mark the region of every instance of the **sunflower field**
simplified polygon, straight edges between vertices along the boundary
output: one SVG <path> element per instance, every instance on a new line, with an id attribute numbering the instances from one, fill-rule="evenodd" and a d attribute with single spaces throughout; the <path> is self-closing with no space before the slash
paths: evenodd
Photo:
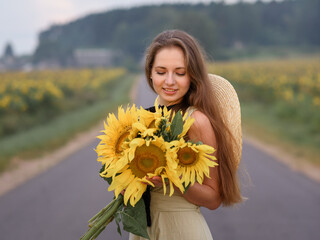
<path id="1" fill-rule="evenodd" d="M 0 74 L 0 138 L 33 126 L 44 123 L 57 116 L 74 109 L 83 107 L 101 99 L 108 99 L 108 91 L 115 80 L 124 76 L 127 71 L 120 69 L 99 69 L 57 70 L 35 71 L 26 73 L 24 72 L 9 72 Z"/>
<path id="2" fill-rule="evenodd" d="M 242 106 L 247 104 L 256 105 L 260 109 L 264 109 L 259 112 L 266 115 L 270 114 L 275 119 L 275 123 L 282 123 L 285 128 L 293 128 L 289 131 L 296 132 L 289 137 L 296 138 L 297 142 L 304 137 L 309 138 L 309 142 L 316 146 L 320 144 L 320 58 L 302 58 L 300 59 L 290 59 L 257 61 L 223 62 L 211 63 L 208 67 L 210 72 L 222 76 L 230 81 L 237 91 Z"/>

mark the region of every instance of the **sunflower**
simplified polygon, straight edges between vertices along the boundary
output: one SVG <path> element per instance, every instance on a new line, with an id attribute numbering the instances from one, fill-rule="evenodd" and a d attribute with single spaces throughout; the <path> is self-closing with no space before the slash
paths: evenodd
<path id="1" fill-rule="evenodd" d="M 191 142 L 185 142 L 183 138 L 181 138 L 180 141 L 175 141 L 170 144 L 175 147 L 172 148 L 175 149 L 176 154 L 176 158 L 178 162 L 178 167 L 177 172 L 181 177 L 181 181 L 185 183 L 185 186 L 188 186 L 189 184 L 193 185 L 196 181 L 202 184 L 204 179 L 204 176 L 209 177 L 209 168 L 219 165 L 213 161 L 217 159 L 212 155 L 215 150 L 213 147 L 206 145 L 201 145 L 195 144 Z"/>
<path id="2" fill-rule="evenodd" d="M 183 117 L 183 130 L 181 134 L 180 133 L 179 138 L 181 138 L 185 136 L 189 130 L 192 124 L 194 123 L 195 119 L 190 117 L 188 117 L 188 113 L 185 113 Z"/>
<path id="3" fill-rule="evenodd" d="M 170 191 L 169 196 L 172 196 L 174 192 L 174 188 L 173 185 L 174 185 L 183 193 L 185 190 L 184 185 L 183 187 L 182 182 L 177 171 L 177 161 L 174 160 L 174 158 L 170 158 L 171 153 L 170 155 L 170 153 L 166 155 L 168 163 L 170 160 L 171 162 L 171 168 L 168 164 L 165 168 L 163 172 L 162 170 L 161 176 L 163 184 L 164 196 L 166 193 L 166 180 L 168 180 L 169 188 L 170 186 Z"/>
<path id="4" fill-rule="evenodd" d="M 142 108 L 140 108 L 139 117 L 139 122 L 145 126 L 147 128 L 157 128 L 157 126 L 156 121 L 162 117 L 161 112 L 156 110 L 156 112 L 151 112 L 146 110 Z"/>
<path id="5" fill-rule="evenodd" d="M 166 106 L 160 107 L 159 108 L 160 104 L 159 106 L 158 101 L 159 96 L 155 99 L 155 103 L 154 104 L 156 113 L 161 113 L 162 116 L 166 118 L 170 116 L 171 114 L 171 110 L 168 110 Z"/>
<path id="6" fill-rule="evenodd" d="M 137 122 L 132 125 L 133 129 L 141 133 L 139 134 L 144 138 L 148 137 L 146 136 L 153 137 L 155 133 L 156 133 L 158 129 L 155 127 L 153 127 L 149 128 L 145 126 L 145 125 L 140 122 Z"/>
<path id="7" fill-rule="evenodd" d="M 126 111 L 121 107 L 118 108 L 118 120 L 114 114 L 109 114 L 107 121 L 104 125 L 105 129 L 101 131 L 105 134 L 96 137 L 101 140 L 96 149 L 98 156 L 98 161 L 105 165 L 105 171 L 103 172 L 103 176 L 108 170 L 112 169 L 113 165 L 118 159 L 123 157 L 124 153 L 126 140 L 134 138 L 137 132 L 132 129 L 132 124 L 138 121 L 138 113 L 134 104 L 131 108 L 127 107 Z M 110 177 L 109 173 L 106 177 Z"/>
<path id="8" fill-rule="evenodd" d="M 168 111 L 166 107 L 164 106 L 163 108 L 159 107 L 158 103 L 157 102 L 158 97 L 155 101 L 155 112 L 151 112 L 146 110 L 141 107 L 139 110 L 139 122 L 135 123 L 133 126 L 136 130 L 140 132 L 142 137 L 151 136 L 152 136 L 159 130 L 158 128 L 160 124 L 161 121 L 165 119 L 169 119 L 170 114 L 171 116 L 171 111 Z"/>
<path id="9" fill-rule="evenodd" d="M 124 203 L 126 204 L 130 199 L 130 203 L 133 207 L 141 197 L 146 188 L 146 183 L 153 185 L 147 178 L 160 175 L 163 179 L 167 177 L 175 182 L 180 181 L 178 176 L 172 177 L 170 176 L 174 174 L 174 170 L 170 170 L 167 174 L 166 169 L 173 169 L 177 167 L 177 163 L 167 156 L 171 150 L 168 144 L 161 138 L 155 137 L 152 139 L 147 140 L 140 138 L 135 138 L 130 143 L 130 148 L 126 158 L 122 158 L 116 162 L 115 169 L 119 174 L 114 175 L 112 182 L 108 190 L 111 191 L 115 191 L 116 198 L 122 190 L 126 189 L 124 196 Z"/>

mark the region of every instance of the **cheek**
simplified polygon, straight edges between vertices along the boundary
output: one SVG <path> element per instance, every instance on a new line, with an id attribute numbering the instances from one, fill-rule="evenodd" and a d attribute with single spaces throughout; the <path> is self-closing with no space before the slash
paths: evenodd
<path id="1" fill-rule="evenodd" d="M 153 87 L 156 91 L 161 88 L 161 80 L 160 82 L 157 78 L 153 78 L 152 83 Z"/>
<path id="2" fill-rule="evenodd" d="M 190 80 L 188 79 L 182 83 L 182 87 L 183 87 L 185 92 L 187 92 L 189 90 L 190 86 Z"/>

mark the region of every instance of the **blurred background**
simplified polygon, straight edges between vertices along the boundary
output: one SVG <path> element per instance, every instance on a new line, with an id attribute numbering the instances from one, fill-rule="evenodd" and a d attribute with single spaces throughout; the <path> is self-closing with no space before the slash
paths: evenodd
<path id="1" fill-rule="evenodd" d="M 206 53 L 209 72 L 220 75 L 229 80 L 237 91 L 241 104 L 243 131 L 246 138 L 270 148 L 276 146 L 276 156 L 286 161 L 290 167 L 303 172 L 317 180 L 311 180 L 312 192 L 319 192 L 320 152 L 320 0 L 288 0 L 266 1 L 258 0 L 174 1 L 156 0 L 152 1 L 136 0 L 109 1 L 97 0 L 48 0 L 0 1 L 0 185 L 10 185 L 3 176 L 10 173 L 15 179 L 14 170 L 73 141 L 77 134 L 99 125 L 109 112 L 115 111 L 118 105 L 138 101 L 145 49 L 156 35 L 165 29 L 180 29 L 188 32 L 198 40 Z M 309 201 L 316 203 L 311 209 L 313 223 L 299 229 L 313 234 L 310 239 L 320 232 L 315 226 L 320 217 L 320 199 L 317 195 Z M 7 209 L 5 196 L 4 191 L 0 200 L 0 208 Z M 140 100 L 139 105 L 150 106 L 153 100 Z M 251 159 L 255 158 L 244 151 L 244 155 Z M 6 216 L 14 216 L 14 212 L 8 211 Z M 8 235 L 6 239 L 18 239 Z M 256 239 L 257 235 L 245 239 Z M 294 239 L 281 237 L 272 239 Z M 228 232 L 228 227 L 222 230 Z"/>

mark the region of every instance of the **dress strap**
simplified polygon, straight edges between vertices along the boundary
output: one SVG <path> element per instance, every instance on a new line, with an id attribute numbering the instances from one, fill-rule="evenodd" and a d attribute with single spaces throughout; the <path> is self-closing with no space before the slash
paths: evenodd
<path id="1" fill-rule="evenodd" d="M 192 114 L 194 112 L 198 109 L 197 108 L 193 106 L 189 106 L 186 111 L 187 115 L 187 118 L 189 118 Z"/>

